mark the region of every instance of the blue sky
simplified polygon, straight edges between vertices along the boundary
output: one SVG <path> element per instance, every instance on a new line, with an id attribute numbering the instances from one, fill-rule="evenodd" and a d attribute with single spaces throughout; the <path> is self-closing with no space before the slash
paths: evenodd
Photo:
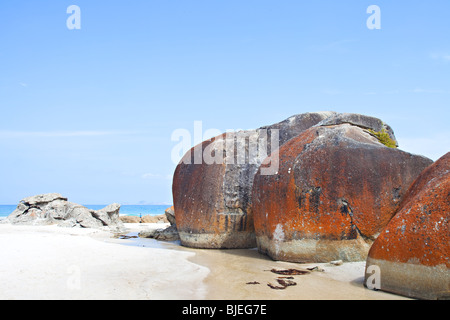
<path id="1" fill-rule="evenodd" d="M 193 131 L 195 121 L 202 121 L 203 129 L 250 129 L 277 122 L 297 113 L 328 110 L 361 113 L 378 117 L 392 126 L 403 150 L 424 155 L 435 160 L 450 150 L 450 2 L 446 0 L 423 1 L 299 0 L 148 0 L 119 1 L 5 0 L 0 2 L 0 204 L 14 204 L 26 196 L 50 192 L 58 192 L 81 204 L 136 203 L 171 203 L 171 177 L 176 166 L 171 159 L 171 150 L 177 143 L 170 140 L 174 130 L 181 128 Z M 381 10 L 381 30 L 369 30 L 366 25 L 368 5 L 378 5 Z M 81 8 L 81 30 L 69 30 L 66 25 L 68 7 L 73 4 Z"/>

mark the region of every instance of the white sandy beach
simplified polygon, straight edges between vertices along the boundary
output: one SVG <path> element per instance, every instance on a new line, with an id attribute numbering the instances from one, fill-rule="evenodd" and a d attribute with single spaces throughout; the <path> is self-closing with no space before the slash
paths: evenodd
<path id="1" fill-rule="evenodd" d="M 237 300 L 256 299 L 405 299 L 404 297 L 369 290 L 363 287 L 364 262 L 348 263 L 338 266 L 327 264 L 301 265 L 281 262 L 275 262 L 253 250 L 196 250 L 182 247 L 173 243 L 159 243 L 151 239 L 115 239 L 110 232 L 93 229 L 70 229 L 53 226 L 19 226 L 0 223 L 0 299 L 151 299 L 232 299 Z M 314 272 L 307 275 L 294 276 L 294 281 L 298 284 L 283 290 L 275 290 L 268 287 L 267 283 L 275 283 L 277 276 L 267 270 L 290 268 L 302 269 L 318 265 L 326 272 Z M 131 231 L 137 231 L 142 228 L 160 228 L 162 224 L 125 224 Z M 260 284 L 246 284 L 249 282 L 257 282 Z"/>
<path id="2" fill-rule="evenodd" d="M 187 299 L 203 299 L 206 295 L 205 286 L 202 281 L 209 273 L 208 269 L 187 261 L 192 253 L 154 248 L 146 248 L 121 245 L 124 240 L 115 239 L 113 243 L 109 242 L 110 233 L 92 229 L 69 229 L 52 226 L 39 227 L 35 226 L 14 226 L 7 224 L 0 224 L 0 258 L 0 299 Z"/>

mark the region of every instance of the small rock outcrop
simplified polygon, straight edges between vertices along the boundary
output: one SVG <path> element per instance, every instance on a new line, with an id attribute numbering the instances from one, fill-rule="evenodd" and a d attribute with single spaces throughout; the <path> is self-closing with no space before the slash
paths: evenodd
<path id="1" fill-rule="evenodd" d="M 173 226 L 169 226 L 168 228 L 162 229 L 143 230 L 138 234 L 140 238 L 149 238 L 161 241 L 176 241 L 180 239 L 177 231 L 175 227 Z"/>
<path id="2" fill-rule="evenodd" d="M 450 299 L 450 229 L 449 225 L 450 217 L 450 153 L 448 153 L 422 172 L 408 191 L 398 212 L 373 244 L 367 257 L 366 269 L 372 270 L 374 266 L 379 269 L 379 289 L 415 298 L 426 299 Z M 370 273 L 366 273 L 366 281 L 370 280 Z"/>
<path id="3" fill-rule="evenodd" d="M 283 145 L 279 151 L 279 171 L 273 175 L 262 175 L 259 170 L 254 179 L 252 195 L 252 208 L 258 248 L 262 252 L 277 260 L 296 262 L 327 262 L 332 260 L 361 261 L 366 259 L 370 246 L 395 214 L 408 188 L 422 171 L 432 163 L 430 159 L 385 146 L 371 132 L 386 131 L 392 140 L 397 144 L 392 130 L 380 120 L 372 117 L 350 114 L 336 114 L 304 132 Z"/>
<path id="4" fill-rule="evenodd" d="M 122 215 L 124 216 L 120 216 L 120 220 L 124 223 L 168 223 L 168 221 L 166 217 L 166 215 L 155 215 L 157 216 L 151 215 L 145 215 L 141 217 L 135 216 L 130 216 Z"/>
<path id="5" fill-rule="evenodd" d="M 167 220 L 170 224 L 175 226 L 176 228 L 176 222 L 174 206 L 171 206 L 165 210 L 165 215 Z"/>
<path id="6" fill-rule="evenodd" d="M 166 209 L 164 217 L 166 222 L 170 222 L 170 226 L 164 229 L 163 228 L 150 230 L 144 230 L 139 233 L 139 238 L 150 238 L 162 241 L 176 241 L 180 239 L 178 233 L 177 226 L 176 228 L 175 213 L 173 206 Z"/>
<path id="7" fill-rule="evenodd" d="M 68 199 L 57 193 L 52 193 L 29 197 L 20 201 L 15 211 L 8 216 L 7 221 L 13 224 L 34 225 L 47 225 L 56 224 L 63 227 L 72 227 L 95 228 L 108 227 L 116 231 L 123 230 L 123 225 L 119 218 L 120 205 L 115 203 L 108 206 L 100 210 L 92 210 L 80 205 L 68 201 Z"/>

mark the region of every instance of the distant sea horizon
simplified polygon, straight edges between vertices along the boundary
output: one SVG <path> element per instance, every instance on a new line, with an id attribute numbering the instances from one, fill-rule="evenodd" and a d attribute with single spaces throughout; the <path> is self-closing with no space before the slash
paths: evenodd
<path id="1" fill-rule="evenodd" d="M 164 214 L 165 210 L 172 205 L 121 205 L 120 211 L 120 215 L 133 216 L 138 216 L 143 215 L 141 216 L 149 215 L 154 216 Z M 17 205 L 0 205 L 0 218 L 4 218 L 8 216 L 16 209 Z M 100 210 L 108 205 L 82 205 L 89 209 L 96 210 Z"/>

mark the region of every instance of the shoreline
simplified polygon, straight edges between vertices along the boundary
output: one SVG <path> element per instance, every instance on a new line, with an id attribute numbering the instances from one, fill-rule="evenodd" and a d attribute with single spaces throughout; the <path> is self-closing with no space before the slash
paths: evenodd
<path id="1" fill-rule="evenodd" d="M 0 281 L 3 287 L 0 293 L 0 299 L 77 299 L 138 300 L 142 299 L 159 300 L 315 300 L 400 300 L 409 298 L 383 292 L 366 289 L 363 284 L 365 262 L 348 263 L 338 266 L 327 264 L 300 264 L 274 261 L 254 249 L 213 250 L 209 249 L 194 249 L 183 247 L 177 242 L 164 242 L 151 239 L 134 238 L 124 239 L 115 238 L 112 232 L 95 229 L 71 229 L 54 226 L 21 226 L 2 223 L 0 227 L 0 254 L 7 262 L 0 266 Z M 267 284 L 276 284 L 277 275 L 269 270 L 291 268 L 304 270 L 316 266 L 326 272 L 312 272 L 306 275 L 293 276 L 296 285 L 280 290 L 271 289 Z M 129 235 L 145 229 L 160 228 L 169 224 L 153 223 L 145 224 L 125 223 Z"/>

